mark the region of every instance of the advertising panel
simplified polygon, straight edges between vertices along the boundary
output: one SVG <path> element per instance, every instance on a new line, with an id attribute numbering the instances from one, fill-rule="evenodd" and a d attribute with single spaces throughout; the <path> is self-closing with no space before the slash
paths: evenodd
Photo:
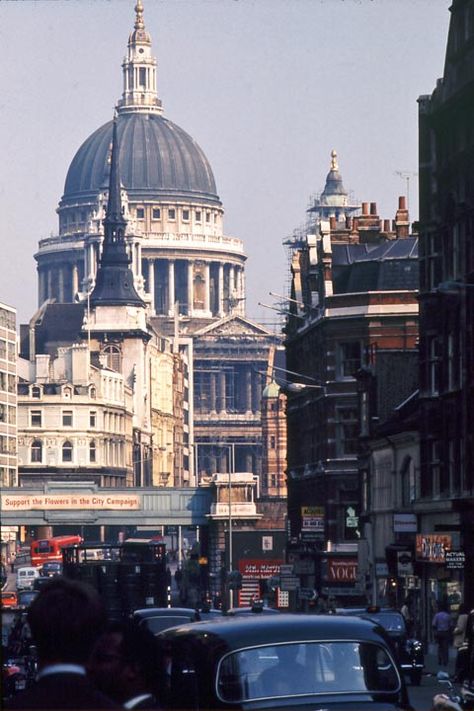
<path id="1" fill-rule="evenodd" d="M 94 510 L 98 509 L 121 510 L 137 510 L 141 508 L 141 501 L 139 495 L 129 494 L 113 494 L 81 493 L 73 494 L 66 493 L 62 494 L 43 494 L 27 495 L 23 494 L 7 495 L 1 497 L 1 507 L 3 511 L 20 511 L 49 509 L 54 510 L 82 510 L 87 509 Z"/>
<path id="2" fill-rule="evenodd" d="M 416 560 L 433 563 L 445 563 L 445 552 L 451 550 L 452 544 L 452 540 L 451 535 L 443 534 L 417 534 L 416 539 Z"/>

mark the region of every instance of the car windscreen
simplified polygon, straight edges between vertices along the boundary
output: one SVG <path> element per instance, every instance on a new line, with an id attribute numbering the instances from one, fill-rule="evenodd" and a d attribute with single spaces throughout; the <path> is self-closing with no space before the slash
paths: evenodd
<path id="1" fill-rule="evenodd" d="M 264 698 L 305 695 L 392 693 L 399 691 L 401 682 L 396 667 L 385 649 L 374 642 L 342 641 L 315 641 L 248 648 L 228 654 L 220 663 L 216 681 L 218 697 L 225 702 L 241 702 Z"/>

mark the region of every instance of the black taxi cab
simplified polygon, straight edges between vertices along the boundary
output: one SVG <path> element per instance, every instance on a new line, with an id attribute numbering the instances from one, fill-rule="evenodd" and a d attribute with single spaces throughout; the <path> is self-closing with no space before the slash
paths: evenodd
<path id="1" fill-rule="evenodd" d="M 369 706 L 374 711 L 410 709 L 406 687 L 385 635 L 379 626 L 367 620 L 329 616 L 280 614 L 239 617 L 188 624 L 161 632 L 157 637 L 160 649 L 160 686 L 163 692 L 161 704 L 166 709 L 256 709 L 315 709 L 365 711 Z"/>

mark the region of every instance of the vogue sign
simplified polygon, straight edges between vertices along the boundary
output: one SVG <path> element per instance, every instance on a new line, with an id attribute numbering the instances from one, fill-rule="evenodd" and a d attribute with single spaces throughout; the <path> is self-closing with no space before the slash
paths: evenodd
<path id="1" fill-rule="evenodd" d="M 336 558 L 327 560 L 328 567 L 327 580 L 330 582 L 336 582 L 340 583 L 349 582 L 351 583 L 356 581 L 357 577 L 357 572 L 358 562 L 356 558 L 334 559 Z"/>

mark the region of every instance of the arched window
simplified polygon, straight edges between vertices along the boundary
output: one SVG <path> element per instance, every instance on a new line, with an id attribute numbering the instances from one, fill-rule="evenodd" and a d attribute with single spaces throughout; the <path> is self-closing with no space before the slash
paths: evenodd
<path id="1" fill-rule="evenodd" d="M 42 461 L 43 445 L 41 440 L 34 440 L 31 446 L 31 463 L 41 463 Z"/>
<path id="2" fill-rule="evenodd" d="M 96 397 L 96 389 L 95 387 L 91 387 L 90 390 L 90 395 L 91 399 L 95 399 Z"/>
<path id="3" fill-rule="evenodd" d="M 69 441 L 67 441 L 63 443 L 62 450 L 62 461 L 65 462 L 72 462 L 73 448 L 73 444 Z"/>
<path id="4" fill-rule="evenodd" d="M 91 440 L 89 444 L 89 459 L 90 463 L 95 463 L 96 461 L 96 444 L 94 440 Z"/>
<path id="5" fill-rule="evenodd" d="M 117 372 L 121 372 L 121 352 L 119 346 L 113 344 L 109 344 L 104 347 L 102 351 L 107 356 L 106 361 L 107 367 Z"/>
<path id="6" fill-rule="evenodd" d="M 41 388 L 37 386 L 33 386 L 31 390 L 31 396 L 36 399 L 41 398 Z"/>

